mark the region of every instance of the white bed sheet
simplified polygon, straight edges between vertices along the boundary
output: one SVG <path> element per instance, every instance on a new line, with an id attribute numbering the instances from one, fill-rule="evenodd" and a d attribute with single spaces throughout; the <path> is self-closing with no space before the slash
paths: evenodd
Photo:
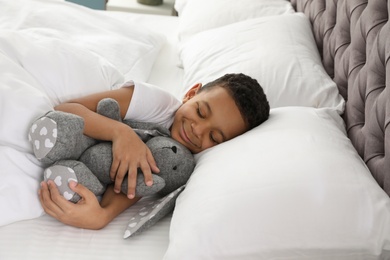
<path id="1" fill-rule="evenodd" d="M 135 260 L 162 259 L 169 242 L 169 230 L 171 215 L 165 217 L 152 227 L 137 236 L 126 239 L 122 238 L 127 224 L 132 215 L 140 209 L 148 202 L 148 198 L 144 198 L 132 207 L 127 210 L 114 220 L 105 228 L 97 231 L 74 228 L 61 223 L 47 215 L 34 219 L 21 221 L 0 227 L 0 260 L 27 259 L 69 259 L 73 260 L 82 259 L 130 259 Z M 182 83 L 182 69 L 178 68 L 176 46 L 177 17 L 135 14 L 118 12 L 104 12 L 109 16 L 114 17 L 126 23 L 133 23 L 142 24 L 153 30 L 166 34 L 167 40 L 161 50 L 150 76 L 149 82 L 160 86 L 179 96 L 181 88 L 177 87 Z"/>
<path id="2" fill-rule="evenodd" d="M 169 242 L 168 237 L 171 215 L 162 219 L 151 228 L 136 236 L 126 239 L 122 239 L 124 231 L 129 219 L 136 211 L 141 209 L 147 201 L 146 198 L 127 210 L 111 222 L 108 226 L 101 230 L 87 230 L 66 226 L 47 215 L 42 216 L 36 219 L 17 222 L 0 228 L 0 260 L 38 259 L 43 260 L 47 259 L 76 260 L 100 259 L 104 260 L 115 259 L 138 259 L 143 260 L 162 259 Z"/>

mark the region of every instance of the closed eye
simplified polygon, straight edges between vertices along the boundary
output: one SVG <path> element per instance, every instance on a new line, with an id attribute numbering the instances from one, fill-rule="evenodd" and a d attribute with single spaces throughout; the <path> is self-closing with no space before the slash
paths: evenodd
<path id="1" fill-rule="evenodd" d="M 199 117 L 203 119 L 204 118 L 206 117 L 203 115 L 201 110 L 200 107 L 199 103 L 197 103 L 197 113 Z"/>
<path id="2" fill-rule="evenodd" d="M 217 144 L 221 143 L 215 139 L 212 133 L 210 133 L 210 139 L 213 143 Z"/>

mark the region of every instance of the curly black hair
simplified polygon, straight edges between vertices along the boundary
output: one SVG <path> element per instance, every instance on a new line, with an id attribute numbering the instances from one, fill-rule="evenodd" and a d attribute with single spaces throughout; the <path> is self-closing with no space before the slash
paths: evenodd
<path id="1" fill-rule="evenodd" d="M 249 130 L 259 125 L 268 119 L 270 110 L 269 103 L 263 89 L 256 79 L 251 78 L 251 77 L 241 73 L 236 74 L 232 73 L 233 74 L 227 74 L 215 80 L 204 85 L 198 92 L 209 90 L 217 86 L 222 87 L 227 90 L 234 100 Z"/>

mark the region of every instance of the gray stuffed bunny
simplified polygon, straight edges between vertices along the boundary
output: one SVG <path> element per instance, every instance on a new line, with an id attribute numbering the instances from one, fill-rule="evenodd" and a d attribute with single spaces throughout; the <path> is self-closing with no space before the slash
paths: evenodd
<path id="1" fill-rule="evenodd" d="M 35 156 L 44 164 L 49 167 L 44 171 L 44 178 L 53 180 L 58 187 L 61 194 L 68 200 L 76 202 L 81 198 L 68 187 L 68 181 L 73 180 L 85 186 L 98 196 L 104 192 L 107 185 L 113 183 L 109 176 L 112 159 L 112 149 L 111 142 L 100 142 L 83 134 L 84 123 L 82 117 L 59 111 L 51 111 L 34 122 L 29 130 L 29 139 L 33 146 Z M 122 121 L 132 127 L 149 148 L 160 170 L 160 174 L 153 174 L 153 186 L 146 186 L 142 172 L 138 169 L 136 192 L 136 197 L 142 197 L 158 193 L 159 195 L 164 196 L 176 190 L 185 184 L 193 171 L 195 164 L 194 157 L 188 149 L 170 137 L 170 131 L 156 124 L 127 121 Z M 98 103 L 97 113 L 120 121 L 119 107 L 118 103 L 112 99 L 104 99 Z M 127 194 L 127 179 L 125 178 L 122 184 L 122 192 Z"/>

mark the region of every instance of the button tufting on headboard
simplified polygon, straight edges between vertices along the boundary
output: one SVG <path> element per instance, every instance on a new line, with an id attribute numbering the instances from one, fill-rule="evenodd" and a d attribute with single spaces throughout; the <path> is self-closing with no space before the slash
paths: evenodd
<path id="1" fill-rule="evenodd" d="M 305 13 L 309 18 L 313 26 L 313 32 L 326 70 L 330 76 L 337 84 L 341 94 L 347 101 L 344 116 L 348 135 L 358 152 L 368 166 L 372 174 L 382 188 L 390 195 L 390 96 L 389 89 L 385 87 L 390 85 L 390 69 L 390 25 L 388 21 L 388 2 L 383 0 L 290 0 L 297 11 Z"/>

